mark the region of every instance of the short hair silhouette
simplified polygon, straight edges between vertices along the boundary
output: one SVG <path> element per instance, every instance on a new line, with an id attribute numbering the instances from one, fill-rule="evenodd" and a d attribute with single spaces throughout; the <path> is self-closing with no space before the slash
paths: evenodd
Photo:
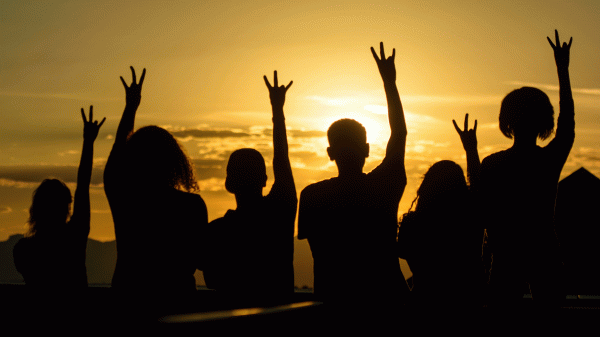
<path id="1" fill-rule="evenodd" d="M 544 92 L 539 89 L 531 87 L 522 87 L 511 92 L 503 99 L 500 110 L 499 119 L 499 126 L 502 133 L 510 139 L 522 130 L 528 130 L 525 132 L 536 132 L 539 139 L 543 140 L 549 137 L 552 133 L 554 129 L 554 110 L 548 97 Z"/>
<path id="2" fill-rule="evenodd" d="M 33 236 L 39 231 L 50 230 L 49 226 L 57 224 L 63 224 L 67 222 L 71 212 L 72 196 L 70 190 L 62 180 L 54 179 L 45 179 L 36 189 L 33 194 L 32 204 L 29 210 L 30 215 L 28 220 L 29 228 L 27 236 Z"/>
<path id="3" fill-rule="evenodd" d="M 242 192 L 253 191 L 265 187 L 267 179 L 265 161 L 262 155 L 257 150 L 250 148 L 243 148 L 235 151 L 231 154 L 228 162 L 226 171 L 227 173 L 225 185 L 227 191 L 234 194 Z"/>
<path id="4" fill-rule="evenodd" d="M 468 188 L 462 168 L 454 162 L 449 160 L 442 160 L 432 165 L 425 174 L 422 182 L 417 192 L 417 197 L 413 203 L 417 202 L 416 210 L 421 211 L 429 209 L 441 203 L 445 203 L 449 201 L 457 201 L 456 197 L 461 200 L 468 192 Z"/>
<path id="5" fill-rule="evenodd" d="M 327 132 L 327 135 L 330 146 L 339 147 L 350 147 L 354 145 L 365 144 L 367 141 L 366 130 L 362 124 L 353 119 L 344 118 L 332 123 Z"/>
<path id="6" fill-rule="evenodd" d="M 177 140 L 166 130 L 157 126 L 145 126 L 138 130 L 129 137 L 126 144 L 127 152 L 127 168 L 131 177 L 142 186 L 159 186 L 170 187 L 189 192 L 200 190 L 195 178 L 195 172 L 193 164 Z"/>

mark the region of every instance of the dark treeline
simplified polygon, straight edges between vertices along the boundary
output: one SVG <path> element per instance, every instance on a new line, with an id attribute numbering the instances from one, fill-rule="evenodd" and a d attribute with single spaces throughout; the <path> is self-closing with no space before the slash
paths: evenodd
<path id="1" fill-rule="evenodd" d="M 523 284 L 528 282 L 535 304 L 547 312 L 560 307 L 565 298 L 563 266 L 554 227 L 554 211 L 558 179 L 574 141 L 574 108 L 568 71 L 571 42 L 561 44 L 557 31 L 554 41 L 547 38 L 554 52 L 560 87 L 560 107 L 554 139 L 545 147 L 536 146 L 537 139 L 547 139 L 554 131 L 554 111 L 547 95 L 537 88 L 524 87 L 511 92 L 502 101 L 499 117 L 500 132 L 514 141 L 513 146 L 480 160 L 477 148 L 477 120 L 471 130 L 466 114 L 463 129 L 453 122 L 467 155 L 467 180 L 459 164 L 445 159 L 428 168 L 409 211 L 398 220 L 398 207 L 406 186 L 405 151 L 408 129 L 396 82 L 395 48 L 388 57 L 381 42 L 379 53 L 371 49 L 385 89 L 391 133 L 382 162 L 369 173 L 362 172 L 369 153 L 365 127 L 353 119 L 336 120 L 327 131 L 329 159 L 337 165 L 338 176 L 306 186 L 298 199 L 288 153 L 284 106 L 286 95 L 293 82 L 281 86 L 275 70 L 272 83 L 264 76 L 272 108 L 274 184 L 265 195 L 267 177 L 265 161 L 260 152 L 250 148 L 238 149 L 230 155 L 226 170 L 225 188 L 235 197 L 237 208 L 208 223 L 207 209 L 197 184 L 192 161 L 172 134 L 157 126 L 134 127 L 147 69 L 143 70 L 138 81 L 134 67 L 130 85 L 121 77 L 127 101 L 104 172 L 104 186 L 114 222 L 118 254 L 111 287 L 116 312 L 154 315 L 169 312 L 184 312 L 195 305 L 195 270 L 202 270 L 208 287 L 215 290 L 219 301 L 231 307 L 269 306 L 291 302 L 294 291 L 293 248 L 294 223 L 298 211 L 298 239 L 307 239 L 314 261 L 314 297 L 326 306 L 333 322 L 339 317 L 394 325 L 398 316 L 407 310 L 424 315 L 454 311 L 470 317 L 486 306 L 495 313 L 511 311 L 523 297 Z M 29 215 L 29 231 L 14 247 L 14 262 L 30 290 L 32 300 L 70 302 L 77 307 L 87 286 L 85 256 L 90 224 L 89 186 L 91 177 L 94 141 L 103 122 L 94 121 L 91 105 L 88 116 L 81 110 L 84 125 L 82 154 L 74 197 L 64 183 L 56 179 L 45 179 L 34 193 Z M 410 288 L 400 270 L 398 256 L 407 260 L 413 274 Z"/>

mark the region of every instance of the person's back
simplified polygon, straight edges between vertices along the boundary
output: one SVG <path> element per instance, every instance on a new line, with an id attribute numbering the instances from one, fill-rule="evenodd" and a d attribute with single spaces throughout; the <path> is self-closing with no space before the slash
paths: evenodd
<path id="1" fill-rule="evenodd" d="M 327 303 L 369 303 L 381 306 L 400 305 L 401 296 L 408 290 L 399 266 L 399 262 L 395 251 L 398 205 L 406 184 L 406 176 L 404 166 L 404 156 L 406 137 L 406 128 L 403 111 L 395 82 L 396 78 L 394 62 L 395 53 L 386 60 L 381 43 L 381 60 L 371 47 L 384 83 L 388 104 L 391 135 L 383 162 L 368 175 L 362 172 L 369 150 L 364 127 L 354 120 L 342 119 L 332 124 L 328 131 L 329 146 L 327 150 L 331 160 L 335 160 L 340 176 L 307 186 L 301 193 L 298 230 L 298 239 L 308 239 L 314 260 L 314 284 L 315 294 Z"/>
<path id="2" fill-rule="evenodd" d="M 556 46 L 549 40 L 553 48 L 559 77 L 560 112 L 554 139 L 543 148 L 536 145 L 537 138 L 544 139 L 550 136 L 554 128 L 554 110 L 546 94 L 537 88 L 524 87 L 509 93 L 503 100 L 499 118 L 501 131 L 509 138 L 514 138 L 514 146 L 484 158 L 481 167 L 481 186 L 483 205 L 488 211 L 489 223 L 487 228 L 488 240 L 493 256 L 490 281 L 493 303 L 510 303 L 522 298 L 525 282 L 529 283 L 532 294 L 536 302 L 556 306 L 562 298 L 562 267 L 553 221 L 558 180 L 574 141 L 574 108 L 568 71 L 570 44 L 565 43 L 561 46 L 556 32 Z"/>
<path id="3" fill-rule="evenodd" d="M 90 116 L 88 120 L 82 107 L 81 113 L 84 124 L 83 139 L 83 145 L 79 167 L 77 173 L 77 185 L 73 199 L 69 189 L 64 182 L 57 179 L 45 179 L 35 191 L 29 213 L 29 230 L 25 237 L 16 244 L 13 251 L 14 262 L 17 270 L 23 275 L 26 284 L 31 288 L 35 288 L 47 294 L 79 291 L 87 287 L 86 260 L 86 250 L 88 237 L 90 230 L 90 206 L 89 187 L 91 178 L 93 159 L 93 147 L 100 128 L 104 122 L 93 121 L 93 107 L 90 106 Z M 70 211 L 73 203 L 73 210 L 72 217 Z"/>
<path id="4" fill-rule="evenodd" d="M 445 310 L 451 307 L 463 313 L 463 309 L 471 311 L 478 309 L 481 304 L 481 292 L 484 279 L 484 269 L 482 261 L 483 227 L 476 216 L 477 210 L 476 194 L 478 190 L 480 165 L 476 139 L 477 119 L 472 130 L 468 129 L 468 114 L 465 115 L 464 131 L 453 121 L 466 153 L 469 184 L 468 186 L 462 168 L 453 161 L 445 160 L 436 162 L 426 172 L 409 211 L 402 218 L 398 234 L 398 251 L 399 257 L 406 259 L 413 274 L 412 296 L 416 305 L 427 311 L 435 307 Z"/>
<path id="5" fill-rule="evenodd" d="M 166 188 L 149 191 L 124 192 L 122 202 L 113 201 L 113 215 L 116 225 L 120 226 L 118 242 L 119 256 L 115 270 L 112 285 L 120 289 L 136 289 L 141 292 L 149 290 L 168 293 L 192 293 L 196 288 L 194 274 L 200 257 L 198 253 L 198 245 L 201 234 L 201 220 L 205 207 L 202 198 L 196 194 Z M 149 277 L 153 278 L 151 282 L 146 281 Z"/>
<path id="6" fill-rule="evenodd" d="M 16 268 L 23 276 L 25 283 L 29 286 L 52 292 L 67 290 L 72 290 L 76 288 L 87 287 L 87 281 L 85 261 L 87 239 L 87 235 L 76 229 L 75 232 L 66 230 L 58 230 L 50 235 L 25 237 L 18 241 L 14 248 L 13 253 Z"/>
<path id="7" fill-rule="evenodd" d="M 315 294 L 327 298 L 341 299 L 355 292 L 357 287 L 368 289 L 368 292 L 381 290 L 394 291 L 400 287 L 403 280 L 394 251 L 397 227 L 397 211 L 403 187 L 401 182 L 385 179 L 386 175 L 371 174 L 361 174 L 346 182 L 343 178 L 334 178 L 310 185 L 304 189 L 301 195 L 301 208 L 302 226 L 298 236 L 308 239 L 314 259 L 315 286 Z"/>
<path id="8" fill-rule="evenodd" d="M 277 71 L 274 75 L 274 86 L 264 77 L 265 82 L 269 90 L 273 117 L 273 161 L 274 183 L 268 195 L 263 196 L 263 189 L 266 185 L 267 178 L 264 158 L 258 151 L 248 148 L 236 150 L 231 154 L 227 166 L 226 189 L 236 197 L 237 210 L 228 210 L 224 217 L 216 219 L 210 223 L 206 232 L 206 256 L 212 256 L 203 272 L 208 286 L 214 289 L 233 305 L 270 305 L 289 301 L 294 291 L 293 247 L 294 226 L 297 207 L 297 197 L 288 152 L 288 148 L 283 108 L 286 93 L 292 82 L 285 86 L 278 86 Z"/>
<path id="9" fill-rule="evenodd" d="M 121 77 L 126 91 L 126 105 L 104 173 L 104 187 L 113 217 L 117 247 L 117 262 L 111 285 L 123 299 L 130 296 L 137 300 L 142 299 L 148 304 L 159 303 L 154 307 L 160 311 L 160 303 L 170 304 L 190 300 L 196 289 L 194 271 L 202 264 L 199 247 L 201 231 L 208 221 L 206 205 L 200 195 L 196 194 L 198 187 L 191 161 L 175 138 L 165 129 L 155 126 L 145 126 L 133 133 L 136 112 L 141 100 L 141 88 L 145 75 L 145 69 L 138 84 L 132 67 L 133 83 L 129 87 Z"/>
<path id="10" fill-rule="evenodd" d="M 213 220 L 209 225 L 209 229 L 206 233 L 207 241 L 211 241 L 210 251 L 205 254 L 212 256 L 214 260 L 204 274 L 207 285 L 223 294 L 231 301 L 238 303 L 247 301 L 254 305 L 258 305 L 289 301 L 294 288 L 293 253 L 293 241 L 295 213 L 295 208 L 266 196 L 264 201 L 251 210 L 228 210 L 224 217 Z"/>

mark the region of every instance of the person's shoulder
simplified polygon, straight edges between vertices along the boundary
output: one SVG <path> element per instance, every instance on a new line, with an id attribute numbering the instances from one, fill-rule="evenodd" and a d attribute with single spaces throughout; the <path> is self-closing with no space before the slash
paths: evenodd
<path id="1" fill-rule="evenodd" d="M 329 179 L 323 180 L 309 185 L 304 188 L 301 193 L 302 196 L 306 196 L 318 194 L 322 193 L 327 190 L 328 190 L 334 185 L 335 185 L 338 179 L 339 178 L 335 177 Z"/>
<path id="2" fill-rule="evenodd" d="M 188 205 L 202 206 L 206 205 L 204 200 L 199 194 L 195 193 L 188 192 L 175 189 L 172 189 L 170 195 L 167 197 L 177 201 L 177 203 Z"/>
<path id="3" fill-rule="evenodd" d="M 226 212 L 224 216 L 214 219 L 213 220 L 209 222 L 209 226 L 214 227 L 224 225 L 231 222 L 235 220 L 236 215 L 236 211 L 231 209 Z"/>
<path id="4" fill-rule="evenodd" d="M 20 239 L 19 239 L 13 248 L 13 252 L 19 252 L 21 251 L 30 244 L 32 238 L 24 237 Z"/>
<path id="5" fill-rule="evenodd" d="M 494 166 L 505 161 L 510 158 L 512 153 L 511 149 L 504 149 L 506 150 L 499 151 L 489 155 L 483 159 L 481 163 L 482 167 L 485 166 Z"/>
<path id="6" fill-rule="evenodd" d="M 15 261 L 19 261 L 21 260 L 31 253 L 35 246 L 34 237 L 22 237 L 24 238 L 19 239 L 15 245 L 13 247 L 13 257 Z"/>

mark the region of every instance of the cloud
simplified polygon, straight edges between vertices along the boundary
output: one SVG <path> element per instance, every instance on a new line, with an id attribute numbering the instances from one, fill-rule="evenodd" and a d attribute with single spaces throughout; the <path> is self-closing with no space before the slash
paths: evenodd
<path id="1" fill-rule="evenodd" d="M 326 137 L 327 133 L 323 131 L 313 130 L 306 130 L 308 131 L 300 130 L 293 130 L 293 129 L 288 131 L 288 136 L 294 138 L 309 138 L 322 137 Z"/>
<path id="2" fill-rule="evenodd" d="M 10 179 L 0 178 L 0 187 L 5 187 L 26 188 L 34 188 L 38 186 L 39 182 L 34 183 L 32 182 L 28 182 L 18 181 Z"/>
<path id="3" fill-rule="evenodd" d="M 504 96 L 496 95 L 466 95 L 450 96 L 428 95 L 408 95 L 404 96 L 401 96 L 401 100 L 406 103 L 429 103 L 456 104 L 481 105 L 496 105 L 502 100 Z"/>
<path id="4" fill-rule="evenodd" d="M 226 191 L 225 186 L 225 179 L 213 178 L 208 179 L 198 180 L 199 188 L 200 186 L 200 191 L 203 192 L 209 191 L 211 192 Z"/>
<path id="5" fill-rule="evenodd" d="M 58 155 L 61 156 L 70 155 L 74 155 L 79 154 L 79 151 L 75 150 L 67 150 L 69 151 L 59 152 Z"/>
<path id="6" fill-rule="evenodd" d="M 29 92 L 7 91 L 0 91 L 0 96 L 24 97 L 31 98 L 58 99 L 78 100 L 85 101 L 95 101 L 110 102 L 123 101 L 122 97 L 105 97 L 73 93 L 39 93 Z"/>
<path id="7" fill-rule="evenodd" d="M 77 178 L 77 173 L 78 167 L 74 165 L 16 165 L 12 166 L 0 166 L 0 186 L 27 187 L 31 187 L 30 184 L 37 186 L 43 180 L 47 178 L 56 178 L 68 183 L 75 183 Z M 103 167 L 94 167 L 92 171 L 92 178 L 91 183 L 95 186 L 103 183 Z"/>
<path id="8" fill-rule="evenodd" d="M 0 206 L 0 214 L 4 214 L 11 213 L 13 211 L 11 207 L 7 206 Z"/>
<path id="9" fill-rule="evenodd" d="M 387 106 L 378 105 L 374 105 L 370 104 L 372 105 L 366 105 L 365 104 L 364 109 L 371 112 L 375 114 L 379 114 L 386 115 L 388 114 L 388 110 Z"/>
<path id="10" fill-rule="evenodd" d="M 505 84 L 522 87 L 525 86 L 548 90 L 551 91 L 559 91 L 559 85 L 545 84 L 528 82 L 516 81 L 512 81 L 510 82 L 505 82 Z M 571 88 L 572 92 L 575 93 L 600 96 L 600 88 Z"/>
<path id="11" fill-rule="evenodd" d="M 173 136 L 179 138 L 190 138 L 188 137 L 197 138 L 233 138 L 250 137 L 251 133 L 229 130 L 211 130 L 189 129 L 184 129 L 186 130 L 170 131 Z"/>
<path id="12" fill-rule="evenodd" d="M 577 165 L 589 168 L 596 167 L 600 167 L 600 149 L 585 147 L 580 147 L 578 148 L 574 148 L 571 152 L 569 158 L 571 165 Z"/>

